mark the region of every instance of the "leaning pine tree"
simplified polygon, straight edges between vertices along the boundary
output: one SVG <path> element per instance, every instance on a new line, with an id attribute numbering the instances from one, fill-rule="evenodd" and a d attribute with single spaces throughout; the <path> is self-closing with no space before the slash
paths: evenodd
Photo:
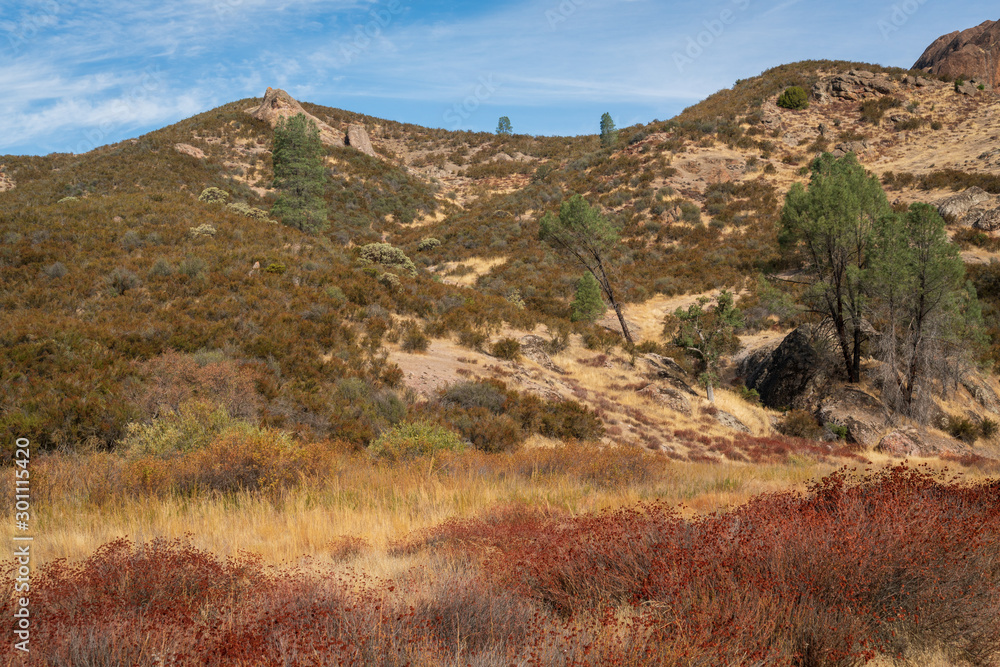
<path id="1" fill-rule="evenodd" d="M 612 283 L 614 260 L 620 241 L 618 227 L 603 216 L 598 209 L 594 208 L 580 195 L 574 195 L 562 203 L 558 217 L 547 212 L 540 221 L 539 238 L 559 253 L 573 259 L 585 268 L 597 282 L 602 292 L 616 313 L 626 342 L 631 347 L 634 343 Z"/>
<path id="2" fill-rule="evenodd" d="M 316 124 L 301 113 L 288 119 L 280 119 L 275 129 L 273 151 L 274 186 L 281 192 L 270 212 L 288 225 L 310 233 L 324 231 L 329 225 L 326 206 L 323 196 L 326 186 L 326 171 L 323 162 L 323 149 Z"/>

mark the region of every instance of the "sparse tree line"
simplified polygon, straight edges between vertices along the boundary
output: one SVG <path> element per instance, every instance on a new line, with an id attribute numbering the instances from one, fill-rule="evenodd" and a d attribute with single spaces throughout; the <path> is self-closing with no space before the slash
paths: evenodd
<path id="1" fill-rule="evenodd" d="M 946 237 L 945 222 L 931 205 L 916 203 L 904 211 L 893 210 L 877 178 L 866 172 L 852 153 L 837 159 L 827 152 L 813 161 L 809 185 L 795 184 L 787 194 L 781 216 L 779 243 L 785 260 L 799 267 L 805 285 L 800 305 L 817 316 L 828 330 L 848 382 L 861 382 L 864 358 L 877 359 L 875 378 L 887 407 L 904 414 L 918 415 L 934 391 L 943 392 L 970 368 L 983 342 L 982 316 L 974 288 L 968 283 L 958 248 Z M 563 202 L 558 216 L 548 212 L 540 221 L 540 238 L 587 270 L 573 300 L 573 320 L 594 320 L 605 312 L 601 294 L 617 314 L 627 347 L 635 347 L 613 279 L 619 228 L 577 194 Z M 700 381 L 712 397 L 719 359 L 739 348 L 737 334 L 743 319 L 729 292 L 723 291 L 713 305 L 708 298 L 668 316 L 663 334 L 672 343 L 690 353 L 700 363 Z"/>

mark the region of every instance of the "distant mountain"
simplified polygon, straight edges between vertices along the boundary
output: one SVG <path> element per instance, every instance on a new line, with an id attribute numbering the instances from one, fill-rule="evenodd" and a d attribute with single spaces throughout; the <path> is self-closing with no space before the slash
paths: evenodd
<path id="1" fill-rule="evenodd" d="M 991 21 L 987 20 L 975 27 L 960 31 L 956 31 L 940 37 L 932 43 L 914 65 L 912 69 L 923 69 L 935 74 L 944 75 L 954 78 L 960 77 L 981 79 L 994 88 L 1000 83 L 1000 26 L 1000 21 Z"/>

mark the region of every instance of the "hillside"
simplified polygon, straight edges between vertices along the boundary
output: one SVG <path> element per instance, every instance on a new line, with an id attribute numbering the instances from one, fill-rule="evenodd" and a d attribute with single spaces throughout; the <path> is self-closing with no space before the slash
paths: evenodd
<path id="1" fill-rule="evenodd" d="M 617 283 L 645 350 L 672 354 L 659 336 L 662 317 L 702 293 L 725 288 L 742 290 L 747 304 L 759 301 L 757 275 L 781 269 L 775 229 L 780 203 L 791 182 L 806 182 L 805 166 L 820 150 L 848 149 L 884 180 L 896 204 L 939 200 L 965 184 L 984 184 L 994 194 L 995 165 L 988 150 L 998 133 L 995 95 L 956 93 L 950 83 L 900 70 L 869 68 L 887 86 L 881 93 L 847 74 L 861 66 L 853 63 L 811 62 L 784 66 L 720 92 L 672 120 L 622 129 L 616 149 L 601 148 L 597 137 L 509 137 L 426 129 L 304 103 L 302 108 L 332 127 L 364 126 L 378 155 L 371 157 L 349 147 L 328 146 L 330 232 L 318 238 L 197 199 L 204 188 L 222 188 L 236 201 L 267 210 L 274 201 L 269 150 L 272 128 L 248 114 L 261 100 L 243 99 L 147 135 L 80 155 L 1 158 L 7 191 L 2 195 L 4 305 L 13 324 L 4 333 L 6 393 L 1 427 L 6 435 L 32 430 L 44 447 L 68 447 L 87 441 L 111 448 L 132 421 L 150 418 L 140 399 L 167 351 L 216 355 L 228 365 L 256 367 L 260 404 L 253 414 L 265 423 L 322 437 L 341 433 L 363 446 L 385 421 L 379 416 L 358 417 L 353 429 L 340 430 L 343 405 L 330 390 L 354 376 L 366 381 L 375 395 L 409 384 L 425 392 L 470 370 L 429 364 L 434 383 L 418 380 L 426 361 L 461 341 L 483 341 L 533 331 L 573 350 L 557 367 L 583 361 L 580 333 L 598 350 L 613 343 L 606 333 L 568 322 L 568 304 L 580 272 L 537 243 L 537 218 L 572 193 L 581 193 L 620 223 L 624 242 Z M 529 392 L 543 385 L 551 399 L 579 398 L 599 412 L 637 399 L 610 387 L 641 384 L 641 371 L 609 372 L 580 389 L 580 372 L 567 379 L 527 364 L 492 373 Z M 398 289 L 386 288 L 353 261 L 354 248 L 381 240 L 399 246 L 421 270 Z M 803 111 L 780 110 L 773 100 L 790 83 L 810 88 L 816 101 Z M 397 343 L 417 326 L 430 340 L 431 356 L 406 355 Z M 863 116 L 860 101 L 893 96 L 901 105 L 876 122 Z M 758 307 L 751 328 L 780 330 L 797 324 Z M 649 427 L 635 426 L 648 445 L 671 423 L 687 424 L 684 417 L 666 414 Z M 819 89 L 845 74 L 856 92 L 831 98 Z M 985 262 L 992 256 L 982 239 L 967 251 L 969 261 Z M 758 436 L 774 433 L 763 413 L 750 418 Z M 491 358 L 471 348 L 465 355 L 485 369 Z M 988 266 L 972 276 L 987 287 L 992 274 Z M 203 224 L 215 229 L 213 236 L 193 232 Z M 677 453 L 687 455 L 690 443 L 679 443 Z"/>
<path id="2" fill-rule="evenodd" d="M 9 506 L 30 490 L 32 651 L 50 664 L 646 665 L 650 664 L 991 665 L 1000 654 L 996 560 L 1000 458 L 1000 99 L 991 89 L 926 73 L 833 60 L 780 66 L 718 92 L 672 119 L 617 129 L 617 136 L 539 137 L 435 130 L 295 100 L 281 90 L 237 101 L 142 136 L 79 155 L 0 156 L 0 424 Z M 815 303 L 829 283 L 814 277 L 823 254 L 796 255 L 791 217 L 830 164 L 859 179 L 803 216 L 816 221 L 863 194 L 882 204 L 865 262 L 844 274 L 859 285 L 856 379 L 840 357 L 836 325 Z M 274 125 L 301 110 L 313 118 L 329 228 L 310 234 L 280 221 L 281 134 Z M 611 238 L 602 255 L 634 345 L 628 344 L 616 313 L 584 298 L 583 268 L 553 240 L 564 204 L 593 225 L 583 242 Z M 946 314 L 921 331 L 937 345 L 917 363 L 898 365 L 895 308 L 925 283 L 948 284 Z M 932 270 L 918 275 L 920 231 L 930 228 Z M 26 603 L 8 594 L 2 610 L 12 616 Z M 919 375 L 917 390 L 902 403 L 898 389 Z"/>

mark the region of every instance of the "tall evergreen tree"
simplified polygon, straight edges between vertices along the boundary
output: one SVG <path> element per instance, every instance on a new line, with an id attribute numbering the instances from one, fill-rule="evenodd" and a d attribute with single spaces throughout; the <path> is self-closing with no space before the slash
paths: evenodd
<path id="1" fill-rule="evenodd" d="M 867 173 L 852 153 L 838 159 L 826 152 L 812 163 L 812 178 L 807 189 L 797 182 L 788 192 L 782 213 L 780 241 L 786 252 L 796 253 L 812 277 L 812 286 L 808 294 L 809 304 L 813 310 L 828 317 L 833 326 L 850 383 L 860 380 L 865 311 L 867 307 L 869 255 L 875 226 L 894 214 L 877 178 Z"/>
<path id="2" fill-rule="evenodd" d="M 500 136 L 508 136 L 512 134 L 512 128 L 510 120 L 508 116 L 503 116 L 499 118 L 497 127 L 496 134 Z"/>
<path id="3" fill-rule="evenodd" d="M 600 286 L 591 272 L 585 272 L 577 284 L 575 297 L 571 305 L 572 309 L 571 320 L 593 322 L 602 317 L 607 308 L 602 298 Z"/>
<path id="4" fill-rule="evenodd" d="M 329 225 L 326 204 L 323 197 L 327 184 L 326 170 L 323 161 L 323 149 L 316 124 L 301 113 L 293 117 L 279 120 L 275 128 L 272 154 L 274 175 L 274 186 L 281 192 L 271 211 L 286 224 L 307 232 L 313 233 L 325 230 Z"/>
<path id="5" fill-rule="evenodd" d="M 945 222 L 932 206 L 915 202 L 905 214 L 892 217 L 879 226 L 874 238 L 871 266 L 871 285 L 876 302 L 875 317 L 880 336 L 877 355 L 883 364 L 883 399 L 896 410 L 910 414 L 916 411 L 919 386 L 926 381 L 942 380 L 939 371 L 948 367 L 946 359 L 967 348 L 962 342 L 967 333 L 976 329 L 978 308 L 966 309 L 970 294 L 964 289 L 965 271 L 957 246 L 949 241 L 945 229 Z"/>
<path id="6" fill-rule="evenodd" d="M 610 113 L 605 112 L 601 117 L 600 126 L 600 139 L 603 147 L 612 147 L 616 144 L 618 133 Z"/>
<path id="7" fill-rule="evenodd" d="M 630 347 L 634 343 L 612 285 L 613 255 L 619 241 L 618 229 L 579 195 L 574 195 L 562 203 L 558 217 L 546 212 L 540 221 L 539 238 L 548 243 L 557 251 L 576 260 L 592 274 L 617 315 L 625 338 Z"/>

